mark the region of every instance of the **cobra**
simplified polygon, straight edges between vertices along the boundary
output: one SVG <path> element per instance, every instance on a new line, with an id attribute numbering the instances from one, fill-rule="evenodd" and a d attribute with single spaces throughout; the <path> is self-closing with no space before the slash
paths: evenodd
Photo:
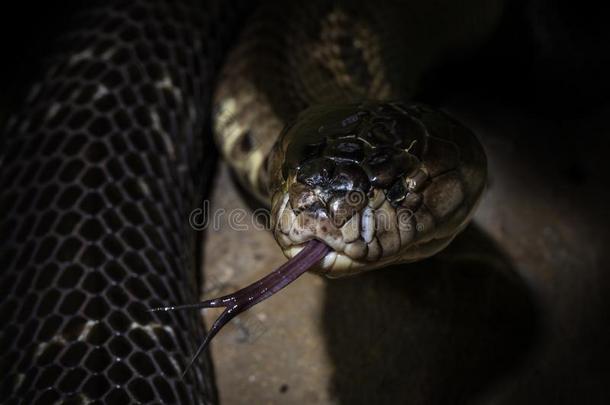
<path id="1" fill-rule="evenodd" d="M 194 304 L 157 308 L 152 311 L 225 307 L 192 360 L 205 349 L 215 334 L 233 317 L 274 294 L 308 270 L 333 278 L 351 275 L 393 264 L 419 261 L 440 252 L 469 223 L 486 184 L 486 153 L 472 131 L 445 113 L 411 100 L 425 71 L 456 48 L 465 49 L 483 36 L 491 26 L 461 23 L 441 29 L 431 23 L 438 35 L 421 38 L 422 28 L 400 22 L 410 11 L 407 3 L 381 7 L 363 2 L 322 2 L 299 6 L 264 4 L 245 29 L 240 42 L 227 59 L 215 92 L 213 115 L 216 142 L 242 186 L 270 209 L 273 235 L 289 261 L 271 274 L 232 294 Z M 491 9 L 476 1 L 483 13 Z"/>

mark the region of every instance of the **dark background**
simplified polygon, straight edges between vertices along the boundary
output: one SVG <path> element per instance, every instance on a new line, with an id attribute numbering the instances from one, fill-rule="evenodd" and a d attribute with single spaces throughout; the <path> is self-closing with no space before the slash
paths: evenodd
<path id="1" fill-rule="evenodd" d="M 445 95 L 466 89 L 479 97 L 513 104 L 519 108 L 557 117 L 568 111 L 572 114 L 589 114 L 600 109 L 607 103 L 610 84 L 607 71 L 610 66 L 608 10 L 595 1 L 509 0 L 500 26 L 495 34 L 480 50 L 461 61 L 449 64 L 430 74 L 429 83 L 424 89 L 424 98 L 436 102 L 441 101 Z M 74 0 L 58 2 L 5 2 L 0 13 L 0 48 L 2 52 L 0 67 L 0 101 L 11 108 L 19 99 L 19 91 L 24 84 L 41 72 L 43 57 L 53 43 L 53 38 L 70 24 L 70 10 L 81 7 L 88 2 Z"/>

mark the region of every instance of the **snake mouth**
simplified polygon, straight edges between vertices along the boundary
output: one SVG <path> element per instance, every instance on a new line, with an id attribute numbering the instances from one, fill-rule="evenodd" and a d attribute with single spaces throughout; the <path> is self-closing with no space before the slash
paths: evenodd
<path id="1" fill-rule="evenodd" d="M 409 248 L 424 231 L 424 211 L 420 211 L 420 198 L 414 193 L 401 205 L 394 205 L 387 199 L 384 190 L 374 189 L 367 194 L 359 190 L 350 190 L 338 196 L 336 192 L 328 199 L 326 189 L 311 187 L 294 181 L 287 187 L 288 193 L 279 192 L 275 194 L 272 215 L 274 236 L 286 257 L 291 258 L 298 254 L 309 241 L 316 239 L 333 249 L 325 257 L 309 270 L 331 277 L 341 277 L 384 266 L 400 259 L 400 253 Z"/>

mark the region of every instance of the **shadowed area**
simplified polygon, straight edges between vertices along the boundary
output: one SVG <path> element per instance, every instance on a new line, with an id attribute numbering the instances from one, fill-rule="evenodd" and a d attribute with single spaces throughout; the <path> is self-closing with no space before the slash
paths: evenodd
<path id="1" fill-rule="evenodd" d="M 401 402 L 408 398 L 410 404 L 453 403 L 467 402 L 476 394 L 485 389 L 498 377 L 505 374 L 524 359 L 536 340 L 538 329 L 536 308 L 527 286 L 513 270 L 507 257 L 477 227 L 471 226 L 442 254 L 432 259 L 408 266 L 398 266 L 352 278 L 326 283 L 324 321 L 327 350 L 335 366 L 331 388 L 339 403 L 351 404 L 378 403 L 387 404 Z"/>

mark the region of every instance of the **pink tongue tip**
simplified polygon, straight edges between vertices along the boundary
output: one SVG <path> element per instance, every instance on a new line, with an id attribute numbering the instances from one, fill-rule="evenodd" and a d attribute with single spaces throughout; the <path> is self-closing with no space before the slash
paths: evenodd
<path id="1" fill-rule="evenodd" d="M 207 347 L 212 339 L 222 327 L 226 325 L 233 317 L 270 297 L 294 281 L 324 257 L 332 249 L 320 241 L 310 240 L 298 254 L 271 273 L 249 285 L 231 294 L 193 304 L 155 308 L 149 312 L 169 311 L 185 309 L 194 309 L 224 307 L 225 309 L 213 324 L 200 346 L 184 371 L 182 377 L 186 374 L 198 357 Z"/>

